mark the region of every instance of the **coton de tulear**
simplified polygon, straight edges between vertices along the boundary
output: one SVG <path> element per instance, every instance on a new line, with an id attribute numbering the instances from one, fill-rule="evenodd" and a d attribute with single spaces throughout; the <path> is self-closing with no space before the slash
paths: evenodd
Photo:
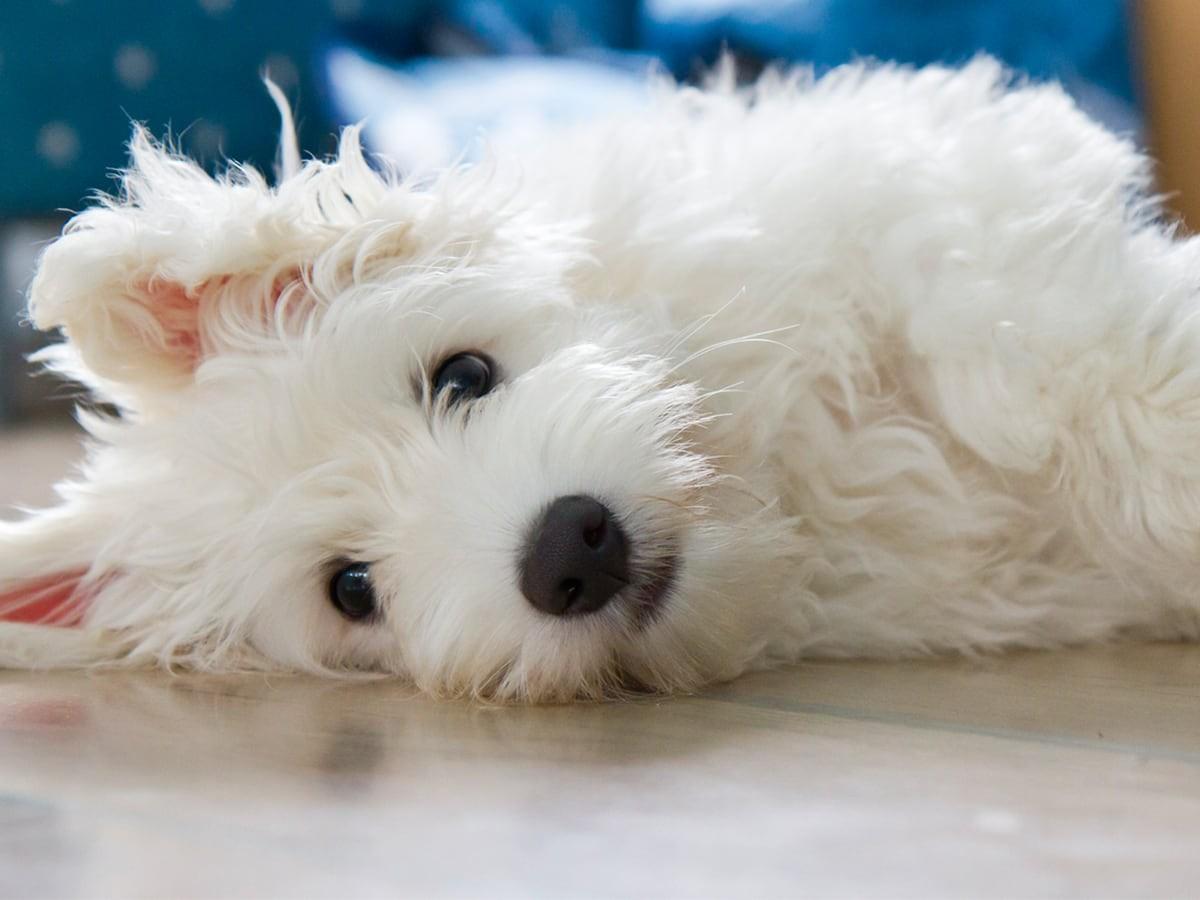
<path id="1" fill-rule="evenodd" d="M 303 162 L 287 137 L 277 186 L 243 166 L 216 178 L 137 131 L 119 194 L 79 214 L 43 256 L 29 301 L 33 321 L 66 336 L 43 359 L 112 408 L 80 413 L 91 438 L 88 458 L 55 507 L 0 526 L 0 665 L 30 667 L 137 665 L 395 673 L 436 694 L 541 701 L 684 689 L 806 656 L 901 656 L 1200 633 L 1200 243 L 1176 235 L 1149 193 L 1149 161 L 1130 143 L 1088 120 L 1056 86 L 1018 84 L 984 58 L 958 70 L 853 65 L 820 77 L 772 74 L 739 91 L 726 71 L 704 90 L 658 85 L 646 110 L 495 151 L 484 162 L 402 179 L 368 165 L 350 128 L 334 160 Z"/>

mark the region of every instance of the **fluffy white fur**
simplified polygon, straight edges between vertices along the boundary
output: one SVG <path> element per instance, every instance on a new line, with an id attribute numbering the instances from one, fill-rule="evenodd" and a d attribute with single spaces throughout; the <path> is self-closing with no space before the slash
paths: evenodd
<path id="1" fill-rule="evenodd" d="M 93 440 L 78 480 L 61 485 L 62 505 L 0 527 L 0 587 L 20 604 L 57 573 L 79 573 L 80 626 L 0 625 L 0 663 L 25 666 L 110 664 L 396 673 L 435 693 L 538 701 L 610 695 L 631 686 L 680 690 L 808 655 L 879 656 L 1060 645 L 1129 635 L 1197 638 L 1200 626 L 1200 243 L 1175 237 L 1148 196 L 1148 161 L 1129 143 L 1088 120 L 1056 86 L 1012 84 L 996 63 L 982 59 L 961 70 L 850 66 L 820 78 L 770 75 L 746 93 L 725 74 L 704 91 L 661 86 L 646 113 L 560 134 L 480 164 L 402 181 L 369 168 L 350 129 L 335 160 L 300 164 L 292 146 L 278 186 L 239 166 L 218 180 L 136 132 L 121 193 L 78 215 L 44 255 L 29 303 L 36 324 L 66 333 L 49 364 L 120 408 L 120 417 L 82 416 Z M 535 516 L 552 498 L 574 492 L 603 497 L 628 531 L 639 570 L 677 546 L 682 570 L 659 616 L 642 622 L 620 601 L 591 616 L 557 619 L 538 613 L 519 592 L 515 564 Z M 504 383 L 465 410 L 431 401 L 427 376 L 447 355 L 474 348 L 492 355 Z M 384 615 L 371 625 L 344 621 L 325 597 L 330 567 L 344 559 L 370 561 Z"/>

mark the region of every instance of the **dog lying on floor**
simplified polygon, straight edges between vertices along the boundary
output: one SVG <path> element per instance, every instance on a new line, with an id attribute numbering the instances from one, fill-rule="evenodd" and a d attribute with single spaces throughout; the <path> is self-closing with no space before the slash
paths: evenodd
<path id="1" fill-rule="evenodd" d="M 137 131 L 121 193 L 78 215 L 44 255 L 29 298 L 33 321 L 67 336 L 44 360 L 121 413 L 80 412 L 92 445 L 77 480 L 61 485 L 61 505 L 0 526 L 0 664 L 27 667 L 138 665 L 396 673 L 433 693 L 534 701 L 612 696 L 631 689 L 681 690 L 807 656 L 891 656 L 1200 635 L 1200 243 L 1175 237 L 1150 195 L 1147 158 L 1090 120 L 1055 86 L 1017 85 L 986 58 L 959 70 L 850 66 L 821 77 L 769 75 L 745 92 L 726 73 L 705 91 L 660 86 L 646 112 L 561 133 L 482 163 L 401 182 L 369 167 L 350 128 L 335 160 L 301 162 L 287 120 L 279 184 L 238 165 L 216 180 Z"/>

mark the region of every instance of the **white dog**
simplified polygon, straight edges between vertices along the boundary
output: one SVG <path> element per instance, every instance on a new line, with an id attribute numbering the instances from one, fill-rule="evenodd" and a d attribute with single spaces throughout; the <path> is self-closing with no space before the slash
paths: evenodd
<path id="1" fill-rule="evenodd" d="M 141 665 L 398 673 L 432 693 L 533 701 L 681 689 L 806 656 L 886 656 L 1058 645 L 1120 637 L 1197 638 L 1200 620 L 1200 243 L 1175 238 L 1148 194 L 1149 162 L 1131 145 L 1086 118 L 1056 86 L 1012 85 L 996 63 L 982 59 L 961 70 L 850 66 L 818 79 L 769 76 L 749 92 L 733 91 L 728 73 L 706 91 L 662 87 L 646 112 L 559 135 L 474 166 L 402 181 L 369 168 L 350 128 L 334 161 L 301 163 L 290 138 L 278 186 L 240 166 L 218 180 L 136 132 L 121 194 L 78 215 L 45 254 L 29 300 L 34 322 L 67 335 L 45 358 L 121 414 L 81 413 L 93 443 L 78 480 L 61 486 L 62 505 L 0 527 L 0 662 L 8 666 Z"/>

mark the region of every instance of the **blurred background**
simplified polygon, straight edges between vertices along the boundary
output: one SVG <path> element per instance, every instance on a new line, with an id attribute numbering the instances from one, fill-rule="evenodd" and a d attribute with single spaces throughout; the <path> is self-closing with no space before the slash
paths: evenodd
<path id="1" fill-rule="evenodd" d="M 92 192 L 113 188 L 112 171 L 122 165 L 131 120 L 141 121 L 210 168 L 228 156 L 271 170 L 279 120 L 258 78 L 266 70 L 295 103 L 304 151 L 319 155 L 331 150 L 339 126 L 365 119 L 368 144 L 404 169 L 472 157 L 484 134 L 528 128 L 531 123 L 584 117 L 642 102 L 644 76 L 653 66 L 684 80 L 694 79 L 725 50 L 734 56 L 747 79 L 776 59 L 824 69 L 861 56 L 912 63 L 961 62 L 984 50 L 1034 78 L 1060 80 L 1089 112 L 1157 153 L 1162 184 L 1183 216 L 1200 223 L 1200 180 L 1191 156 L 1200 145 L 1200 118 L 1194 115 L 1198 81 L 1192 57 L 1200 34 L 1200 2 L 1193 0 L 714 0 L 15 0 L 0 4 L 0 149 L 8 171 L 0 181 L 0 428 L 39 417 L 63 417 L 71 392 L 46 378 L 31 378 L 25 357 L 42 339 L 21 321 L 22 297 L 40 249 Z"/>

